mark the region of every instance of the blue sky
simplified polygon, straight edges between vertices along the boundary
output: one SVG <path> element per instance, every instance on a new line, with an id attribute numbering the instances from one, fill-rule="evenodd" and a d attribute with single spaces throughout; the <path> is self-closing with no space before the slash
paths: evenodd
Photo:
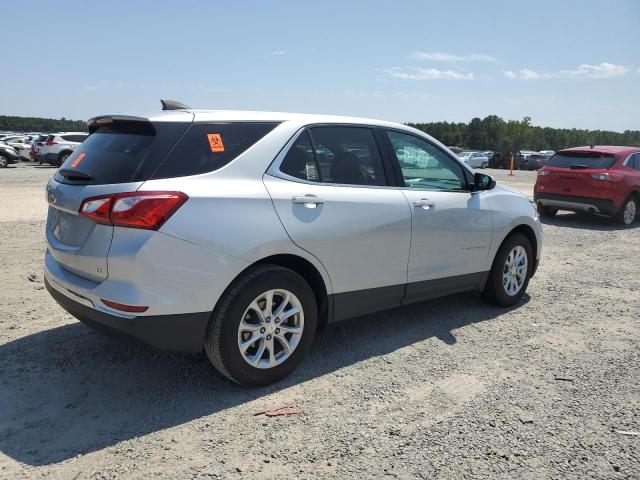
<path id="1" fill-rule="evenodd" d="M 358 115 L 398 121 L 464 121 L 494 113 L 513 120 L 528 115 L 536 125 L 620 130 L 640 128 L 640 0 L 420 1 L 174 1 L 43 2 L 0 0 L 4 18 L 2 29 L 4 58 L 0 80 L 0 114 L 85 119 L 97 114 L 159 110 L 159 98 L 173 98 L 197 108 L 269 110 Z"/>

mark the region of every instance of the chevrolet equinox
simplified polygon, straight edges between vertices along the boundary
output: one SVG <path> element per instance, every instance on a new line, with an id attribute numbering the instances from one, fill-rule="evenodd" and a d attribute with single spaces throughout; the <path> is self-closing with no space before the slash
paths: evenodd
<path id="1" fill-rule="evenodd" d="M 358 118 L 281 113 L 195 110 L 173 101 L 163 101 L 163 112 L 146 116 L 105 115 L 88 121 L 89 136 L 62 164 L 47 185 L 48 216 L 46 230 L 45 283 L 52 297 L 73 316 L 99 330 L 129 337 L 163 350 L 197 353 L 204 349 L 214 368 L 233 381 L 247 385 L 265 385 L 279 380 L 294 370 L 310 349 L 316 330 L 327 323 L 459 292 L 475 290 L 496 306 L 512 306 L 519 301 L 538 265 L 541 249 L 541 228 L 534 204 L 526 197 L 499 185 L 489 176 L 475 172 L 430 135 L 401 124 Z"/>

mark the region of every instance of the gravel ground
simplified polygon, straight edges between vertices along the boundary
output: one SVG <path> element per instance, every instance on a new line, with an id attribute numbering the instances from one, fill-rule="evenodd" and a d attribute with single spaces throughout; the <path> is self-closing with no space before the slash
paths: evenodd
<path id="1" fill-rule="evenodd" d="M 53 169 L 26 164 L 0 171 L 0 263 L 2 267 L 0 298 L 0 478 L 9 478 L 303 478 L 640 478 L 640 259 L 640 227 L 624 231 L 605 219 L 565 214 L 544 224 L 545 242 L 541 264 L 521 304 L 507 310 L 486 305 L 477 294 L 462 294 L 381 313 L 336 325 L 318 337 L 310 356 L 289 379 L 268 388 L 245 389 L 221 379 L 202 355 L 194 357 L 160 354 L 120 344 L 78 323 L 54 303 L 42 286 L 43 233 L 45 222 L 44 186 Z M 530 194 L 536 172 L 517 172 L 513 178 L 498 170 L 496 178 Z M 255 412 L 293 401 L 304 414 L 277 417 L 254 416 Z"/>

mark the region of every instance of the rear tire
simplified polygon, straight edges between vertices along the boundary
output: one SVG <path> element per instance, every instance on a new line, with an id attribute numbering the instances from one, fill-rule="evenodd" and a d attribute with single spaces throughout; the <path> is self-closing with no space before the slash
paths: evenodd
<path id="1" fill-rule="evenodd" d="M 550 218 L 554 217 L 557 213 L 558 209 L 550 207 L 543 206 L 542 204 L 538 203 L 537 206 L 537 210 L 541 216 L 545 217 Z"/>
<path id="2" fill-rule="evenodd" d="M 73 152 L 61 152 L 58 157 L 58 166 L 62 166 L 62 165 L 72 153 Z"/>
<path id="3" fill-rule="evenodd" d="M 515 233 L 507 237 L 497 252 L 488 278 L 482 294 L 487 302 L 504 307 L 512 306 L 520 300 L 527 288 L 534 265 L 535 259 L 529 239 L 523 234 Z"/>
<path id="4" fill-rule="evenodd" d="M 620 224 L 626 227 L 629 227 L 633 225 L 638 215 L 638 199 L 632 196 L 626 199 L 623 203 L 619 211 L 615 216 L 616 221 Z"/>
<path id="5" fill-rule="evenodd" d="M 484 162 L 481 164 L 481 168 L 483 169 L 486 169 L 488 166 L 488 162 Z"/>
<path id="6" fill-rule="evenodd" d="M 228 288 L 214 311 L 205 335 L 204 348 L 211 363 L 222 375 L 239 384 L 250 386 L 263 386 L 279 381 L 291 373 L 307 355 L 314 339 L 317 323 L 317 307 L 314 292 L 302 276 L 288 269 L 275 265 L 258 265 L 242 275 Z M 267 303 L 271 291 L 271 308 Z M 287 317 L 287 312 L 300 311 Z M 245 343 L 255 338 L 252 344 Z M 289 298 L 289 302 L 284 304 L 285 298 Z M 285 343 L 289 346 L 290 352 L 285 347 Z"/>
<path id="7" fill-rule="evenodd" d="M 7 168 L 9 163 L 9 159 L 3 154 L 0 154 L 0 168 Z"/>

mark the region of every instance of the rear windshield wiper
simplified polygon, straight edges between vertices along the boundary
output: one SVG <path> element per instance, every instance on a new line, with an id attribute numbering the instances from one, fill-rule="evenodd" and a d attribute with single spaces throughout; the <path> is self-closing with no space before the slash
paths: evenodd
<path id="1" fill-rule="evenodd" d="M 569 167 L 572 169 L 587 169 L 592 168 L 587 165 L 581 164 L 573 164 Z"/>
<path id="2" fill-rule="evenodd" d="M 68 169 L 62 169 L 57 172 L 68 180 L 82 180 L 87 181 L 94 180 L 92 176 L 86 173 L 79 171 Z"/>

